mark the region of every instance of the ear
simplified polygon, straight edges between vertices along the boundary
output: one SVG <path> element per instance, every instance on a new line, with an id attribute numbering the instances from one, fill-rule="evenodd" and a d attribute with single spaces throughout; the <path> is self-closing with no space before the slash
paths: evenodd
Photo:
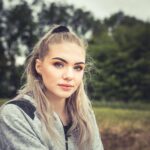
<path id="1" fill-rule="evenodd" d="M 36 68 L 37 73 L 41 74 L 42 70 L 42 61 L 40 59 L 36 59 L 35 66 L 35 70 Z"/>

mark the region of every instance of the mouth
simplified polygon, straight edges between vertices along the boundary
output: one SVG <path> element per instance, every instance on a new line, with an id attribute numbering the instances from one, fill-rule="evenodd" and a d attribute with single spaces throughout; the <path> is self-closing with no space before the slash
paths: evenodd
<path id="1" fill-rule="evenodd" d="M 59 84 L 59 88 L 60 86 L 62 90 L 67 91 L 71 90 L 74 86 L 70 84 Z"/>

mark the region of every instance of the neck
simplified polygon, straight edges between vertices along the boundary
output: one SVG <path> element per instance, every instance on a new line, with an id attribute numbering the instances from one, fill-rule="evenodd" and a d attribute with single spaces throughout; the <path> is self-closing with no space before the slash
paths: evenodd
<path id="1" fill-rule="evenodd" d="M 56 99 L 52 101 L 51 102 L 54 108 L 54 110 L 58 115 L 63 114 L 66 112 L 66 106 L 65 108 L 66 100 L 65 99 L 61 99 L 57 100 Z"/>
<path id="2" fill-rule="evenodd" d="M 65 105 L 66 99 L 64 98 L 57 97 L 51 94 L 46 93 L 46 95 L 48 99 L 52 105 L 54 109 L 55 112 L 58 112 L 63 113 L 63 112 L 65 109 Z"/>
<path id="3" fill-rule="evenodd" d="M 46 94 L 47 97 L 52 105 L 55 112 L 57 113 L 61 120 L 63 124 L 63 125 L 67 125 L 69 121 L 68 113 L 66 107 L 66 99 L 65 98 L 61 98 L 48 94 Z"/>

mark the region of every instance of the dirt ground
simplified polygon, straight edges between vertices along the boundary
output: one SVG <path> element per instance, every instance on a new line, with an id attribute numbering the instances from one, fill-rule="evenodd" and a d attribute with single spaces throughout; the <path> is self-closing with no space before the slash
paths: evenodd
<path id="1" fill-rule="evenodd" d="M 105 130 L 101 131 L 101 136 L 104 147 L 104 150 L 150 150 L 150 132 L 140 131 L 141 130 L 135 131 L 125 131 L 121 133 L 116 133 L 109 130 Z"/>

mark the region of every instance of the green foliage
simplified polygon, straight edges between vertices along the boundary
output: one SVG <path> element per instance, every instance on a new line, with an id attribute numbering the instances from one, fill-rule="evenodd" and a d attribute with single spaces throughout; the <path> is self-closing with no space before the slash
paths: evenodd
<path id="1" fill-rule="evenodd" d="M 3 1 L 1 1 L 0 6 L 1 7 L 0 12 L 0 48 L 1 52 L 0 59 L 0 75 L 1 73 L 0 80 L 1 86 L 0 97 L 11 97 L 15 95 L 17 90 L 21 86 L 20 81 L 21 75 L 23 72 L 23 65 L 20 66 L 16 65 L 16 57 L 21 56 L 27 57 L 25 56 L 31 51 L 33 46 L 39 37 L 45 32 L 49 29 L 49 24 L 60 24 L 69 25 L 73 27 L 79 34 L 84 34 L 92 28 L 92 24 L 94 24 L 94 19 L 91 13 L 80 9 L 76 9 L 71 5 L 67 5 L 52 3 L 46 4 L 43 2 L 37 0 L 33 1 L 32 6 L 26 1 L 23 0 L 19 3 L 10 7 L 3 8 Z M 36 16 L 35 10 L 38 5 L 42 6 Z M 21 50 L 25 47 L 26 50 Z M 84 19 L 81 18 L 84 16 Z"/>
<path id="2" fill-rule="evenodd" d="M 20 80 L 21 72 L 23 72 L 23 70 L 22 66 L 16 66 L 16 57 L 21 55 L 24 52 L 19 48 L 24 46 L 23 45 L 30 49 L 33 44 L 34 43 L 36 38 L 35 39 L 34 30 L 35 24 L 33 20 L 32 11 L 28 4 L 24 1 L 21 2 L 21 3 L 13 7 L 6 8 L 2 7 L 0 11 L 0 38 L 1 36 L 0 43 L 0 48 L 1 52 L 0 59 L 0 75 L 1 73 L 0 79 L 1 87 L 0 96 L 3 97 L 11 97 L 11 96 L 16 94 L 16 88 L 17 90 L 20 86 Z"/>
<path id="3" fill-rule="evenodd" d="M 114 27 L 115 21 L 114 19 L 112 22 L 111 17 L 109 23 L 108 31 L 105 31 L 99 35 L 100 36 L 95 35 L 89 48 L 89 52 L 93 57 L 95 61 L 95 67 L 96 69 L 94 74 L 92 80 L 89 81 L 90 85 L 89 90 L 93 91 L 89 94 L 95 99 L 116 100 L 130 101 L 128 100 L 137 100 L 141 99 L 146 100 L 150 100 L 149 92 L 148 91 L 150 88 L 150 70 L 149 66 L 150 62 L 150 45 L 148 41 L 150 40 L 150 23 L 142 23 L 134 19 L 134 24 L 131 26 L 126 24 L 131 18 L 127 17 L 123 18 L 123 15 L 120 23 L 116 20 L 116 24 Z M 113 18 L 117 18 L 119 14 Z"/>
<path id="4" fill-rule="evenodd" d="M 89 41 L 88 55 L 93 58 L 94 62 L 91 73 L 91 78 L 87 78 L 87 89 L 89 94 L 92 99 L 104 99 L 110 101 L 118 100 L 127 102 L 141 99 L 149 101 L 150 99 L 149 91 L 150 87 L 150 71 L 149 67 L 150 63 L 150 23 L 141 21 L 133 17 L 126 16 L 123 12 L 119 12 L 105 19 L 104 21 L 96 20 L 90 12 L 82 10 L 81 8 L 75 8 L 74 6 L 60 3 L 46 3 L 43 1 L 33 0 L 31 6 L 27 1 L 23 0 L 18 4 L 4 9 L 3 1 L 0 2 L 0 48 L 1 52 L 0 59 L 0 80 L 1 86 L 0 97 L 10 97 L 14 96 L 21 85 L 20 79 L 23 72 L 23 65 L 19 66 L 16 65 L 16 56 L 26 56 L 31 51 L 33 46 L 40 36 L 49 29 L 49 25 L 54 24 L 70 25 L 79 35 L 86 36 L 89 32 L 92 35 L 88 37 Z M 41 7 L 37 13 L 36 9 L 37 7 Z M 23 52 L 22 47 L 25 47 L 25 52 Z"/>

